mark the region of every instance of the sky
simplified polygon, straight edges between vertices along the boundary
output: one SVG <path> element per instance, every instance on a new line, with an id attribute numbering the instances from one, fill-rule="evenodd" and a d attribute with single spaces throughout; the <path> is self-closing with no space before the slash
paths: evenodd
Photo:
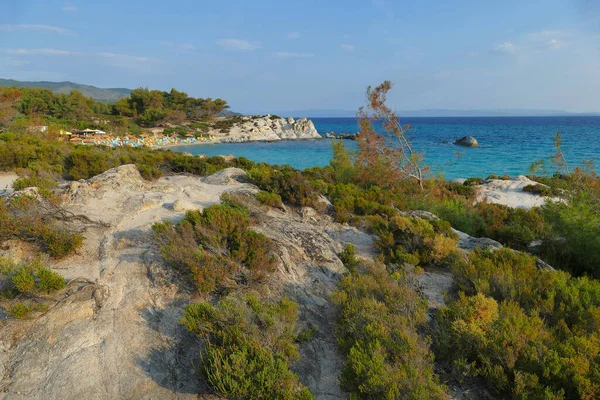
<path id="1" fill-rule="evenodd" d="M 2 0 L 0 19 L 0 77 L 21 80 L 71 81 L 102 87 L 145 87 L 162 90 L 177 88 L 195 97 L 225 98 L 235 112 L 264 113 L 277 110 L 332 109 L 354 110 L 362 104 L 366 87 L 390 79 L 395 86 L 389 97 L 389 104 L 396 110 L 436 109 L 549 109 L 576 112 L 600 112 L 600 0 L 506 0 L 495 2 L 476 0 L 231 0 L 225 1 L 177 0 L 164 1 L 144 0 L 63 1 L 49 0 Z"/>

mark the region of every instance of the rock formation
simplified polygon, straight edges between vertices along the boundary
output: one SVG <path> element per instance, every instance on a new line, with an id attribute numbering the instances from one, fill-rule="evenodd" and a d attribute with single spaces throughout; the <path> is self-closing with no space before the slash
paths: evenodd
<path id="1" fill-rule="evenodd" d="M 209 389 L 197 373 L 201 343 L 178 323 L 186 304 L 197 300 L 197 294 L 176 271 L 164 265 L 151 238 L 151 227 L 154 222 L 181 219 L 186 210 L 203 208 L 219 202 L 223 193 L 253 193 L 259 189 L 245 181 L 245 172 L 231 168 L 204 179 L 186 175 L 166 176 L 155 182 L 144 181 L 134 165 L 125 165 L 108 171 L 91 179 L 62 185 L 59 191 L 64 200 L 66 210 L 102 223 L 86 227 L 84 245 L 77 254 L 61 261 L 49 261 L 49 266 L 68 280 L 67 288 L 56 295 L 54 306 L 39 318 L 26 320 L 5 319 L 0 326 L 0 373 L 2 377 L 2 394 L 4 399 L 196 399 Z M 337 255 L 347 242 L 355 243 L 360 256 L 370 258 L 376 254 L 371 236 L 355 229 L 332 222 L 331 218 L 303 208 L 302 216 L 288 209 L 265 212 L 263 208 L 252 228 L 265 234 L 275 242 L 279 267 L 264 286 L 267 295 L 279 296 L 285 294 L 300 304 L 300 325 L 317 328 L 316 338 L 300 346 L 302 359 L 293 364 L 293 368 L 318 399 L 342 399 L 348 397 L 339 389 L 338 376 L 343 363 L 333 332 L 335 309 L 329 302 L 329 296 L 346 270 Z"/>
<path id="2" fill-rule="evenodd" d="M 474 137 L 470 136 L 465 136 L 458 139 L 453 144 L 465 147 L 478 147 L 478 142 Z"/>
<path id="3" fill-rule="evenodd" d="M 261 117 L 253 117 L 247 116 L 241 117 L 242 121 L 230 128 L 228 132 L 222 132 L 215 129 L 209 133 L 215 137 L 217 141 L 230 143 L 235 142 L 264 141 L 294 140 L 311 139 L 322 139 L 315 127 L 312 121 L 305 118 L 294 120 L 294 118 L 281 118 L 268 115 Z"/>

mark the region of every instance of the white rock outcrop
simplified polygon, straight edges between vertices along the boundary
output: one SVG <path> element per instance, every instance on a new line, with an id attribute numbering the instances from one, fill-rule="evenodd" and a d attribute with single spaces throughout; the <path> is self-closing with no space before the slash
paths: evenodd
<path id="1" fill-rule="evenodd" d="M 322 139 L 312 121 L 305 118 L 301 118 L 297 120 L 293 118 L 281 118 L 267 115 L 262 117 L 255 117 L 247 116 L 241 117 L 241 122 L 229 129 L 229 132 L 223 132 L 216 130 L 211 131 L 211 135 L 215 136 L 218 141 L 223 142 L 275 141 L 288 140 Z"/>

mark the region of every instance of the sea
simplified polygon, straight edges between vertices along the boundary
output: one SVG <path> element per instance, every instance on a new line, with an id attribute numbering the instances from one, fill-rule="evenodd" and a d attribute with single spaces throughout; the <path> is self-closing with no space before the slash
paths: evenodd
<path id="1" fill-rule="evenodd" d="M 567 116 L 563 117 L 464 117 L 408 118 L 402 119 L 402 123 L 412 125 L 407 135 L 415 150 L 423 153 L 425 164 L 429 165 L 431 173 L 442 176 L 447 180 L 472 177 L 486 177 L 491 174 L 516 176 L 528 173 L 533 162 L 544 158 L 551 168 L 551 159 L 555 151 L 553 144 L 556 132 L 562 132 L 562 148 L 569 165 L 575 166 L 587 161 L 600 158 L 600 117 Z M 328 165 L 332 156 L 332 141 L 328 139 L 312 140 L 218 144 L 203 144 L 173 147 L 171 150 L 211 156 L 226 155 L 242 156 L 254 161 L 280 165 L 287 164 L 298 169 Z M 359 132 L 356 118 L 311 118 L 320 135 L 330 132 L 338 134 Z M 451 144 L 461 136 L 474 136 L 480 144 L 478 148 L 465 148 Z M 344 144 L 351 150 L 357 150 L 357 142 L 344 139 Z"/>

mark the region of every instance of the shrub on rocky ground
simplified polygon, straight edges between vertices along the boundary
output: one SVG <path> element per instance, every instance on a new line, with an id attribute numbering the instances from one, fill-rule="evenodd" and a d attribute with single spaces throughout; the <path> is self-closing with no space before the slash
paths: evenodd
<path id="1" fill-rule="evenodd" d="M 454 264 L 453 269 L 462 293 L 440 312 L 438 320 L 440 328 L 435 341 L 440 357 L 453 362 L 460 372 L 484 378 L 497 393 L 521 399 L 532 398 L 561 399 L 598 398 L 600 394 L 600 379 L 596 371 L 600 368 L 600 339 L 598 335 L 600 324 L 600 283 L 586 278 L 573 278 L 565 272 L 537 269 L 535 257 L 507 249 L 492 251 L 476 250 L 470 254 L 468 261 Z"/>
<path id="2" fill-rule="evenodd" d="M 27 194 L 15 198 L 7 202 L 0 202 L 0 243 L 7 240 L 16 239 L 35 242 L 42 251 L 55 258 L 63 258 L 75 252 L 83 243 L 83 236 L 69 228 L 67 224 L 61 220 L 60 206 L 50 203 L 54 200 L 50 197 L 42 198 Z"/>
<path id="3" fill-rule="evenodd" d="M 387 263 L 396 264 L 401 266 L 405 263 L 421 266 L 447 265 L 458 257 L 456 245 L 458 237 L 452 230 L 449 223 L 441 220 L 429 221 L 424 219 L 395 216 L 386 221 L 381 218 L 372 219 L 372 229 L 378 237 L 375 243 L 376 247 L 381 251 Z"/>
<path id="4" fill-rule="evenodd" d="M 334 303 L 340 307 L 336 331 L 336 335 L 340 349 L 346 355 L 347 359 L 340 378 L 342 389 L 350 394 L 351 398 L 362 399 L 397 399 L 402 398 L 425 399 L 445 399 L 444 388 L 434 374 L 432 353 L 428 349 L 427 340 L 418 333 L 419 326 L 424 323 L 426 315 L 426 302 L 412 289 L 408 279 L 401 273 L 397 272 L 390 275 L 383 265 L 370 265 L 359 272 L 346 275 L 341 281 L 337 290 L 332 297 Z"/>
<path id="5" fill-rule="evenodd" d="M 35 260 L 29 263 L 23 263 L 19 264 L 7 259 L 0 258 L 0 277 L 4 282 L 3 287 L 2 296 L 6 298 L 11 298 L 20 295 L 35 296 L 49 294 L 62 289 L 66 286 L 64 278 L 41 264 L 39 260 Z"/>
<path id="6" fill-rule="evenodd" d="M 287 298 L 282 299 L 275 303 L 263 302 L 252 296 L 236 296 L 230 295 L 214 305 L 207 303 L 190 304 L 186 309 L 181 322 L 190 331 L 206 342 L 202 354 L 202 375 L 217 394 L 231 398 L 264 399 L 273 398 L 295 400 L 306 400 L 314 398 L 309 390 L 300 383 L 297 376 L 289 368 L 290 362 L 299 358 L 295 326 L 298 316 L 298 305 Z"/>
<path id="7" fill-rule="evenodd" d="M 160 247 L 161 253 L 167 263 L 185 273 L 189 273 L 194 280 L 198 289 L 202 292 L 210 292 L 233 281 L 241 283 L 261 281 L 276 269 L 272 242 L 261 233 L 249 230 L 250 218 L 248 211 L 242 207 L 226 203 L 209 207 L 201 211 L 188 211 L 183 221 L 175 225 L 168 221 L 153 225 L 154 237 Z"/>
<path id="8" fill-rule="evenodd" d="M 283 208 L 283 203 L 281 198 L 278 194 L 264 191 L 260 191 L 260 192 L 256 194 L 256 197 L 259 202 L 269 207 L 276 208 Z"/>

